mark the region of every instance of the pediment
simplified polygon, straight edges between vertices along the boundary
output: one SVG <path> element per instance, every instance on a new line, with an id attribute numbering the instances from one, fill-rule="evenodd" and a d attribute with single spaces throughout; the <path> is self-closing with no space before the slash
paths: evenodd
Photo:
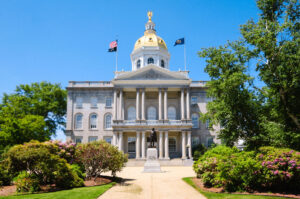
<path id="1" fill-rule="evenodd" d="M 116 78 L 115 80 L 187 80 L 190 79 L 185 76 L 180 74 L 176 74 L 176 72 L 170 71 L 169 70 L 160 68 L 156 66 L 148 66 L 146 67 L 145 67 L 136 71 L 131 72 L 124 75 L 122 75 Z"/>

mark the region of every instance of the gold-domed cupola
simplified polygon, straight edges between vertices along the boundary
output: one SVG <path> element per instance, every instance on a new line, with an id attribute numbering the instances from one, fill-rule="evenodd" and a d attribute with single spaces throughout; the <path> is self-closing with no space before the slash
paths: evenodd
<path id="1" fill-rule="evenodd" d="M 151 64 L 164 68 L 168 69 L 169 67 L 169 63 L 170 55 L 169 55 L 167 47 L 164 40 L 160 37 L 156 35 L 155 24 L 152 20 L 152 15 L 153 15 L 151 11 L 149 11 L 148 14 L 148 21 L 145 26 L 145 29 L 144 36 L 140 37 L 136 42 L 134 46 L 133 52 L 131 53 L 132 69 L 132 70 L 136 70 L 143 67 Z"/>

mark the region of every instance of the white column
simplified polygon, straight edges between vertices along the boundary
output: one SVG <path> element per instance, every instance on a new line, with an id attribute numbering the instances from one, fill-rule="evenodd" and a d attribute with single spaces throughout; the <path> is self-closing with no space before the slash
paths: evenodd
<path id="1" fill-rule="evenodd" d="M 165 134 L 165 157 L 163 158 L 167 159 L 171 159 L 169 157 L 169 148 L 168 135 L 168 131 L 166 131 Z"/>
<path id="2" fill-rule="evenodd" d="M 186 159 L 186 135 L 185 131 L 182 131 L 182 159 Z"/>
<path id="3" fill-rule="evenodd" d="M 189 89 L 187 89 L 186 98 L 186 119 L 189 120 L 190 120 L 190 93 Z"/>
<path id="4" fill-rule="evenodd" d="M 161 130 L 159 133 L 159 159 L 163 159 L 163 133 Z"/>
<path id="5" fill-rule="evenodd" d="M 117 120 L 117 90 L 114 90 L 114 111 L 113 120 Z"/>
<path id="6" fill-rule="evenodd" d="M 181 120 L 184 120 L 184 90 L 182 87 L 181 92 Z"/>
<path id="7" fill-rule="evenodd" d="M 122 111 L 123 107 L 122 109 L 123 103 L 123 92 L 124 91 L 120 90 L 119 99 L 119 108 L 118 106 L 119 110 L 119 118 L 118 119 L 122 120 Z"/>
<path id="8" fill-rule="evenodd" d="M 145 145 L 146 139 L 145 136 L 146 138 L 145 133 L 143 130 L 142 135 L 142 159 L 145 159 Z"/>
<path id="9" fill-rule="evenodd" d="M 188 150 L 188 156 L 191 160 L 192 158 L 192 152 L 191 137 L 191 131 L 188 131 L 187 137 L 188 135 L 187 139 L 187 143 L 189 147 Z"/>
<path id="10" fill-rule="evenodd" d="M 139 120 L 140 119 L 139 114 L 139 106 L 140 108 L 139 103 L 140 97 L 139 93 L 139 89 L 136 89 L 136 120 Z"/>
<path id="11" fill-rule="evenodd" d="M 121 151 L 123 151 L 123 132 L 119 132 L 119 137 L 118 141 L 120 141 L 118 143 L 120 152 Z"/>
<path id="12" fill-rule="evenodd" d="M 117 146 L 117 132 L 113 132 L 113 137 L 112 144 L 113 146 Z"/>
<path id="13" fill-rule="evenodd" d="M 142 120 L 145 120 L 145 89 L 142 89 L 142 108 L 141 106 L 142 111 L 141 109 L 142 113 L 141 112 L 142 115 Z"/>
<path id="14" fill-rule="evenodd" d="M 139 159 L 140 157 L 140 132 L 136 132 L 136 159 Z"/>
<path id="15" fill-rule="evenodd" d="M 160 87 L 159 89 L 159 100 L 158 98 L 159 102 L 159 120 L 162 120 L 162 91 Z"/>
<path id="16" fill-rule="evenodd" d="M 167 106 L 168 108 L 167 101 L 168 95 L 167 91 L 167 87 L 164 92 L 164 119 L 167 120 L 168 120 L 167 111 Z"/>

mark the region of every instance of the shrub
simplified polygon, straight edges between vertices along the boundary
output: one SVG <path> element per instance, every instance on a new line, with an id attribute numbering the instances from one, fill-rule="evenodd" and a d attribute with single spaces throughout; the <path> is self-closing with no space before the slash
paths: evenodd
<path id="1" fill-rule="evenodd" d="M 108 143 L 104 141 L 99 141 L 95 142 L 91 142 L 86 144 L 81 144 L 77 146 L 76 155 L 78 158 L 78 160 L 82 162 L 85 168 L 86 173 L 86 177 L 89 179 L 93 177 L 96 179 L 96 178 L 100 176 L 102 172 L 108 171 L 111 170 L 114 176 L 117 171 L 120 171 L 125 165 L 126 160 L 127 162 L 127 157 L 123 152 L 119 151 L 118 151 L 117 147 L 113 146 Z"/>
<path id="2" fill-rule="evenodd" d="M 195 161 L 199 159 L 201 155 L 203 155 L 207 150 L 207 149 L 203 144 L 199 144 L 193 147 L 192 148 L 192 154 L 193 158 Z"/>
<path id="3" fill-rule="evenodd" d="M 227 191 L 259 191 L 263 190 L 266 191 L 295 192 L 299 193 L 300 181 L 300 153 L 289 149 L 277 149 L 273 147 L 262 147 L 257 152 L 251 151 L 240 151 L 236 148 L 231 148 L 223 146 L 218 146 L 210 150 L 200 157 L 199 160 L 194 163 L 194 169 L 198 177 L 202 179 L 204 185 L 209 187 L 213 186 L 218 187 L 222 187 Z"/>
<path id="4" fill-rule="evenodd" d="M 11 183 L 11 176 L 8 170 L 8 168 L 7 161 L 3 160 L 5 161 L 1 161 L 0 164 L 0 187 L 3 186 L 10 185 Z"/>
<path id="5" fill-rule="evenodd" d="M 283 191 L 288 191 L 292 192 L 299 191 L 300 183 L 300 153 L 290 149 L 282 148 L 266 147 L 262 147 L 258 149 L 257 159 L 262 166 L 262 173 L 265 177 L 265 180 L 263 184 L 263 187 L 268 190 Z"/>
<path id="6" fill-rule="evenodd" d="M 16 187 L 17 192 L 27 192 L 31 193 L 35 192 L 40 191 L 39 180 L 33 175 L 31 175 L 25 171 L 21 172 L 20 172 L 18 176 L 14 178 L 14 180 Z"/>
<path id="7" fill-rule="evenodd" d="M 58 147 L 57 155 L 58 155 L 62 158 L 66 159 L 67 162 L 71 164 L 74 163 L 75 160 L 76 144 L 71 141 L 68 141 L 64 143 L 60 141 L 51 141 L 53 140 L 44 143 L 51 145 L 53 144 Z"/>
<path id="8" fill-rule="evenodd" d="M 261 181 L 258 175 L 253 175 L 256 171 L 260 169 L 260 165 L 255 159 L 255 152 L 241 152 L 236 148 L 231 148 L 223 146 L 218 146 L 208 151 L 202 156 L 194 164 L 194 169 L 197 174 L 197 176 L 201 178 L 205 186 L 211 187 L 212 186 L 219 187 L 223 187 L 227 191 L 234 191 L 251 190 L 256 188 L 258 183 Z"/>
<path id="9" fill-rule="evenodd" d="M 58 157 L 57 153 L 59 150 L 57 146 L 53 144 L 47 143 L 42 143 L 34 141 L 20 145 L 16 145 L 10 149 L 6 155 L 7 156 L 8 166 L 10 172 L 15 175 L 22 171 L 29 173 L 30 177 L 34 176 L 38 180 L 41 185 L 51 184 L 55 183 L 57 187 L 64 188 L 68 188 L 75 187 L 83 185 L 83 179 L 79 178 L 76 172 L 72 170 L 70 165 L 66 161 L 65 159 Z"/>

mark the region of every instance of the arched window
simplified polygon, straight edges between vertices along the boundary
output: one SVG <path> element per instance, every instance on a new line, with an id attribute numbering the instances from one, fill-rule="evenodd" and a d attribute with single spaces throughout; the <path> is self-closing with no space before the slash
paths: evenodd
<path id="1" fill-rule="evenodd" d="M 111 127 L 112 120 L 112 116 L 109 114 L 108 113 L 105 117 L 105 129 L 110 129 Z"/>
<path id="2" fill-rule="evenodd" d="M 199 128 L 199 115 L 197 113 L 193 113 L 195 114 L 192 114 L 192 121 L 193 127 L 191 128 Z"/>
<path id="3" fill-rule="evenodd" d="M 90 117 L 90 129 L 96 129 L 97 127 L 97 114 L 91 114 Z"/>
<path id="4" fill-rule="evenodd" d="M 147 63 L 150 64 L 154 64 L 154 60 L 151 56 L 149 59 L 148 57 Z"/>
<path id="5" fill-rule="evenodd" d="M 138 60 L 136 64 L 137 69 L 139 69 L 141 65 L 141 60 Z"/>
<path id="6" fill-rule="evenodd" d="M 176 108 L 172 106 L 171 106 L 169 107 L 168 108 L 168 119 L 171 120 L 176 120 Z"/>
<path id="7" fill-rule="evenodd" d="M 82 129 L 83 125 L 82 124 L 83 115 L 80 113 L 78 114 L 76 114 L 75 119 L 75 129 Z"/>
<path id="8" fill-rule="evenodd" d="M 150 106 L 149 108 L 148 106 L 147 115 L 147 119 L 150 120 L 157 120 L 156 115 L 156 108 L 152 106 Z"/>
<path id="9" fill-rule="evenodd" d="M 165 67 L 165 63 L 164 60 L 161 60 L 161 67 L 164 68 Z"/>
<path id="10" fill-rule="evenodd" d="M 128 108 L 127 111 L 127 119 L 130 120 L 135 120 L 136 118 L 136 111 L 135 107 L 132 106 Z"/>

